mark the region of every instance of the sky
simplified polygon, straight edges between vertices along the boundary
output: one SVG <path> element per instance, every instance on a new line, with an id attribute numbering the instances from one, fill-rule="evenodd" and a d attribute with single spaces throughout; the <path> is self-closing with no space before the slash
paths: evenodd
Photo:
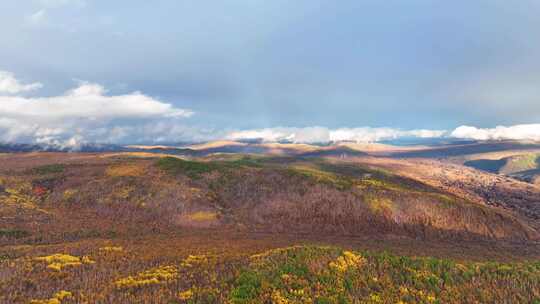
<path id="1" fill-rule="evenodd" d="M 167 143 L 224 139 L 261 139 L 269 141 L 319 142 L 340 140 L 375 141 L 406 137 L 454 137 L 476 139 L 540 139 L 540 2 L 535 0 L 510 1 L 488 0 L 466 1 L 411 0 L 407 1 L 324 0 L 246 0 L 198 1 L 166 0 L 147 1 L 63 0 L 2 0 L 0 6 L 0 142 L 23 142 L 65 145 L 74 145 L 86 142 L 121 143 Z"/>

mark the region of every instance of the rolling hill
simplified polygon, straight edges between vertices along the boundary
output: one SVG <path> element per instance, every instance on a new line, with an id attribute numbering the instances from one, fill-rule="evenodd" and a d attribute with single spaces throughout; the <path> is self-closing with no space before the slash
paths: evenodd
<path id="1" fill-rule="evenodd" d="M 185 160 L 173 157 L 150 159 L 127 157 L 89 158 L 88 163 L 61 164 L 57 163 L 22 169 L 8 175 L 2 175 L 0 181 L 0 196 L 4 202 L 2 211 L 6 214 L 2 224 L 28 233 L 28 238 L 42 238 L 46 236 L 34 235 L 34 231 L 47 231 L 47 237 L 69 233 L 76 234 L 89 230 L 101 233 L 108 231 L 123 233 L 146 221 L 155 224 L 157 229 L 170 229 L 174 227 L 220 227 L 224 229 L 244 229 L 249 231 L 329 234 L 346 235 L 391 234 L 425 238 L 475 238 L 525 240 L 538 238 L 538 232 L 508 213 L 475 203 L 415 180 L 390 173 L 349 163 L 330 162 L 318 159 L 309 160 L 292 158 L 285 162 L 263 157 L 243 157 L 226 161 Z"/>
<path id="2" fill-rule="evenodd" d="M 538 216 L 540 191 L 532 185 L 474 169 L 438 160 L 374 157 L 374 151 L 387 153 L 391 147 L 381 146 L 368 152 L 349 145 L 319 146 L 263 145 L 268 153 L 243 154 L 231 153 L 230 142 L 220 145 L 184 148 L 201 154 L 177 154 L 179 148 L 159 147 L 133 147 L 128 151 L 89 153 L 34 152 L 0 154 L 0 303 L 301 303 L 342 303 L 394 301 L 425 303 L 498 302 L 509 300 L 531 302 L 537 300 L 538 260 L 540 253 Z"/>

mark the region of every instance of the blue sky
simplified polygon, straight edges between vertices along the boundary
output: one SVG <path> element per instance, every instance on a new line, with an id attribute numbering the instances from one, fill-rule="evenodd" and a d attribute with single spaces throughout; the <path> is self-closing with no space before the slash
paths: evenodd
<path id="1" fill-rule="evenodd" d="M 452 130 L 463 125 L 485 128 L 540 122 L 540 2 L 531 0 L 515 1 L 420 1 L 318 1 L 259 1 L 255 0 L 193 1 L 5 0 L 0 3 L 0 69 L 3 73 L 4 91 L 0 80 L 0 141 L 58 141 L 79 140 L 116 142 L 201 140 L 229 137 L 233 133 L 269 130 L 286 134 L 312 131 L 315 126 L 329 131 L 347 128 L 359 139 L 365 132 L 374 135 L 368 127 L 386 130 Z M 80 87 L 90 93 L 72 100 L 69 93 Z M 40 84 L 27 90 L 24 85 Z M 13 90 L 13 81 L 22 86 Z"/>

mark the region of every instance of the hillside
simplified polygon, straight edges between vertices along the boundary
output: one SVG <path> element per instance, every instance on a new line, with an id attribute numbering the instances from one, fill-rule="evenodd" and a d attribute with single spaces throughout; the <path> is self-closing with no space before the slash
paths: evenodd
<path id="1" fill-rule="evenodd" d="M 333 246 L 302 245 L 265 248 L 269 244 L 255 247 L 253 241 L 247 246 L 229 239 L 230 246 L 209 238 L 210 245 L 195 245 L 193 238 L 129 242 L 124 241 L 81 243 L 62 248 L 54 245 L 48 248 L 18 249 L 27 256 L 3 268 L 3 279 L 0 283 L 0 302 L 5 303 L 202 303 L 355 303 L 360 301 L 364 303 L 499 303 L 503 302 L 524 303 L 538 303 L 540 268 L 539 262 L 467 262 L 436 258 L 408 257 L 362 250 L 346 250 Z"/>
<path id="2" fill-rule="evenodd" d="M 504 157 L 492 159 L 494 157 L 488 158 L 483 158 L 482 155 L 477 156 L 472 160 L 465 161 L 463 165 L 494 173 L 501 174 L 524 181 L 534 184 L 540 184 L 540 152 L 536 151 L 526 152 Z"/>
<path id="3" fill-rule="evenodd" d="M 520 181 L 516 179 L 486 172 L 472 168 L 455 164 L 445 161 L 426 159 L 398 159 L 363 157 L 364 158 L 350 159 L 349 161 L 365 166 L 372 166 L 420 181 L 433 187 L 450 193 L 481 205 L 493 207 L 499 210 L 504 210 L 516 216 L 536 229 L 540 229 L 540 188 L 532 184 Z"/>
<path id="4" fill-rule="evenodd" d="M 153 224 L 157 230 L 175 227 L 218 227 L 251 231 L 305 233 L 321 233 L 344 235 L 391 234 L 427 238 L 481 238 L 518 240 L 537 239 L 537 232 L 510 214 L 477 204 L 414 180 L 386 172 L 346 163 L 332 163 L 322 160 L 284 159 L 241 157 L 225 161 L 193 161 L 170 157 L 145 159 L 147 158 L 120 157 L 90 158 L 87 163 L 49 164 L 15 170 L 0 177 L 0 196 L 4 202 L 2 206 L 2 225 L 28 233 L 27 238 L 50 238 L 68 233 L 76 236 L 91 231 L 95 233 L 126 233 L 144 222 Z M 47 236 L 35 235 L 36 231 L 47 231 Z"/>
<path id="5" fill-rule="evenodd" d="M 536 150 L 540 149 L 540 144 L 535 142 L 505 141 L 482 141 L 476 142 L 461 144 L 437 145 L 419 149 L 412 149 L 408 151 L 400 151 L 391 154 L 391 156 L 401 158 L 458 158 L 471 155 L 479 154 L 494 153 L 498 152 L 502 153 L 506 153 L 510 151 L 521 151 Z"/>
<path id="6" fill-rule="evenodd" d="M 525 206 L 510 208 L 515 201 L 503 200 L 507 205 L 488 203 L 478 197 L 479 186 L 445 183 L 438 171 L 461 177 L 476 175 L 456 174 L 451 170 L 475 170 L 444 163 L 369 157 L 362 153 L 343 156 L 349 148 L 325 147 L 320 155 L 307 152 L 300 156 L 272 155 L 212 154 L 206 157 L 185 159 L 179 156 L 148 152 L 108 153 L 25 153 L 0 155 L 0 272 L 0 303 L 284 303 L 383 303 L 388 302 L 427 303 L 499 302 L 509 299 L 528 302 L 538 300 L 539 256 L 538 227 Z M 516 187 L 497 190 L 513 196 Z"/>

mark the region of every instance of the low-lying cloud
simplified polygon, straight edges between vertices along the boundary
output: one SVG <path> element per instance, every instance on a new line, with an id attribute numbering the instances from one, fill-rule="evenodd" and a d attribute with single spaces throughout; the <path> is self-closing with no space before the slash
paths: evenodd
<path id="1" fill-rule="evenodd" d="M 451 131 L 441 130 L 418 129 L 412 130 L 403 130 L 391 128 L 373 128 L 369 127 L 329 129 L 322 127 L 292 128 L 269 128 L 249 130 L 234 131 L 226 134 L 226 139 L 233 140 L 255 140 L 267 142 L 322 143 L 348 141 L 363 143 L 378 142 L 388 140 L 393 140 L 403 138 L 448 138 L 487 141 L 491 140 L 495 141 L 506 140 L 522 140 L 540 141 L 540 124 L 523 124 L 512 126 L 498 126 L 494 128 L 479 128 L 472 126 L 461 126 Z"/>
<path id="2" fill-rule="evenodd" d="M 390 128 L 373 128 L 369 127 L 329 129 L 324 127 L 309 127 L 305 128 L 269 128 L 253 130 L 249 130 L 230 132 L 225 138 L 232 140 L 259 140 L 265 142 L 274 142 L 283 141 L 299 143 L 321 143 L 345 141 L 364 142 L 376 142 L 385 140 L 389 140 L 407 137 L 426 138 L 432 138 L 441 137 L 448 132 L 444 130 L 402 130 Z"/>
<path id="3" fill-rule="evenodd" d="M 529 140 L 540 141 L 540 124 L 520 124 L 522 125 L 508 126 L 498 126 L 494 128 L 478 128 L 471 126 L 461 126 L 456 129 L 449 135 L 456 138 L 461 138 L 479 140 Z"/>

